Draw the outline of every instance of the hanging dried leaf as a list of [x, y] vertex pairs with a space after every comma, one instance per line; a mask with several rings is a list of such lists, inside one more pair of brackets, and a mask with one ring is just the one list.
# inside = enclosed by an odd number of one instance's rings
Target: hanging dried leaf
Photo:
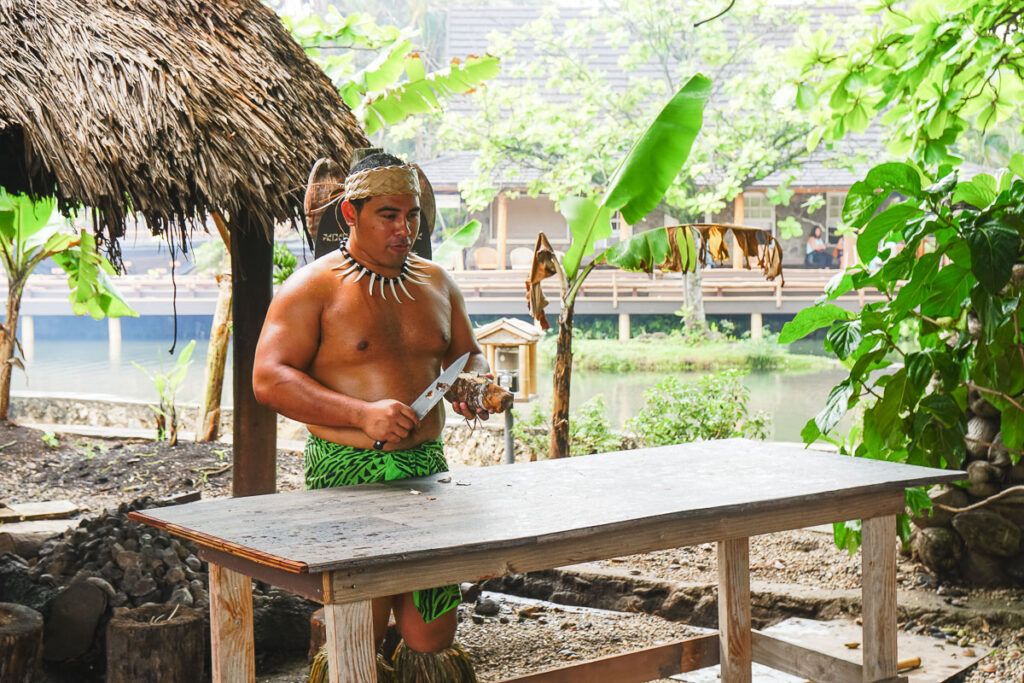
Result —
[[[736, 237], [736, 243], [743, 257], [744, 268], [750, 269], [749, 259], [754, 258], [766, 279], [771, 280], [783, 276], [781, 244], [767, 229], [727, 224], [694, 224], [693, 226], [700, 234], [702, 241], [700, 252], [700, 262], [705, 263], [709, 257], [716, 262], [728, 262], [730, 257], [727, 234], [731, 232]], [[784, 276], [781, 283], [784, 285]]]
[[550, 325], [546, 317], [544, 310], [548, 302], [542, 291], [541, 281], [558, 274], [557, 257], [545, 234], [541, 231], [537, 237], [529, 279], [525, 282], [526, 290], [526, 296], [530, 314], [541, 326], [545, 330], [549, 329]]

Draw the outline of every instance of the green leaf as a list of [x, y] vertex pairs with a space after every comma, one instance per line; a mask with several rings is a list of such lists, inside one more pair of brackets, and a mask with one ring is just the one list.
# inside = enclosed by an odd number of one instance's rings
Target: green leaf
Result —
[[932, 281], [931, 287], [932, 295], [921, 305], [921, 313], [934, 318], [959, 316], [964, 303], [968, 299], [973, 281], [970, 271], [954, 264], [944, 267]]
[[822, 435], [830, 432], [839, 422], [848, 409], [849, 402], [854, 393], [853, 382], [848, 378], [835, 386], [830, 393], [823, 408], [814, 419], [815, 424]]
[[899, 287], [897, 295], [892, 304], [892, 311], [904, 313], [919, 306], [924, 299], [930, 295], [932, 282], [936, 275], [941, 261], [941, 254], [934, 252], [928, 252], [921, 256], [914, 265], [910, 279]]
[[817, 102], [817, 94], [812, 86], [801, 82], [797, 87], [796, 100], [797, 107], [802, 111], [809, 111], [814, 107]]
[[670, 100], [636, 143], [609, 182], [607, 191], [599, 204], [611, 210], [619, 210], [627, 223], [636, 224], [658, 205], [685, 162], [703, 123], [703, 110], [710, 95], [711, 80], [699, 74], [692, 77]]
[[862, 262], [867, 263], [876, 256], [878, 252], [879, 242], [897, 228], [901, 228], [910, 220], [923, 215], [923, 211], [918, 207], [908, 203], [896, 203], [874, 216], [861, 231], [857, 237], [856, 246], [858, 254]]
[[1024, 178], [1024, 154], [1020, 153], [1015, 153], [1011, 158], [1008, 165], [1009, 169], [1018, 177]]
[[475, 244], [481, 231], [481, 223], [475, 219], [468, 222], [443, 241], [433, 253], [433, 260], [438, 263], [445, 264], [456, 254]]
[[1002, 412], [1000, 425], [1003, 441], [1007, 448], [1014, 451], [1019, 451], [1024, 449], [1024, 413], [1016, 408], [1011, 406]]
[[876, 166], [869, 171], [864, 180], [856, 182], [850, 189], [845, 200], [842, 213], [844, 222], [854, 227], [862, 227], [893, 192], [897, 192], [909, 197], [916, 197], [921, 193], [920, 176], [917, 170], [907, 164], [892, 162]]
[[978, 226], [966, 236], [970, 248], [972, 264], [972, 271], [979, 282], [992, 294], [997, 294], [1008, 282], [1012, 272], [1012, 268], [1020, 253], [1021, 239], [1017, 231], [993, 219]]
[[834, 304], [819, 304], [801, 310], [793, 319], [784, 325], [778, 339], [779, 344], [789, 344], [804, 337], [818, 329], [828, 326], [837, 320], [850, 320], [854, 317], [853, 313]]
[[606, 263], [627, 271], [651, 273], [657, 267], [674, 270], [691, 271], [697, 269], [696, 246], [693, 229], [687, 226], [657, 228], [639, 233], [606, 249], [597, 256], [594, 261]]
[[863, 338], [861, 331], [861, 323], [859, 319], [836, 322], [826, 334], [826, 341], [839, 358], [843, 360], [850, 356], [857, 349]]
[[988, 174], [982, 173], [977, 175], [969, 181], [958, 184], [952, 198], [953, 203], [965, 202], [980, 209], [985, 209], [995, 201], [998, 193], [996, 179]]
[[597, 242], [611, 236], [611, 210], [598, 205], [593, 199], [575, 197], [562, 200], [559, 207], [568, 224], [572, 238], [570, 245], [563, 259], [563, 267], [569, 281], [574, 278], [584, 257], [592, 253]]

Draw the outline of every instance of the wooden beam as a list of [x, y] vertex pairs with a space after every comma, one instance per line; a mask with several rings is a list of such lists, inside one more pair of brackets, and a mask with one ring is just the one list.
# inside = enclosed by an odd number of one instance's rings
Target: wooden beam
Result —
[[326, 604], [324, 608], [327, 635], [326, 642], [329, 666], [329, 683], [376, 683], [376, 663], [374, 649], [371, 601], [367, 600], [348, 604]]
[[[676, 519], [648, 525], [641, 529], [612, 530], [594, 533], [581, 538], [538, 543], [530, 547], [511, 549], [503, 547], [464, 552], [442, 561], [435, 557], [390, 562], [387, 566], [330, 571], [334, 593], [330, 601], [349, 602], [443, 585], [557, 567], [621, 555], [625, 542], [633, 554], [700, 544], [717, 540], [744, 539], [750, 536], [817, 525], [849, 517], [858, 518], [881, 512], [902, 513], [904, 502], [902, 492], [885, 492], [849, 495], [835, 495], [813, 506], [803, 505], [754, 513], [738, 511], [688, 521], [683, 529]], [[191, 538], [191, 534], [175, 529], [172, 533]]]
[[897, 676], [897, 650], [896, 551], [895, 542], [897, 531], [895, 515], [886, 515], [862, 520], [862, 559], [863, 681], [867, 683], [892, 679]]
[[232, 496], [247, 496], [276, 492], [276, 445], [277, 417], [275, 412], [257, 402], [252, 388], [252, 378], [256, 346], [273, 293], [272, 278], [273, 224], [256, 212], [243, 209], [232, 220], [230, 228], [232, 280], [233, 357], [233, 464]]
[[327, 601], [323, 594], [323, 574], [297, 573], [265, 564], [249, 561], [232, 553], [228, 550], [220, 550], [200, 545], [198, 552], [199, 557], [211, 564], [215, 564], [277, 587], [310, 600], [323, 604]]
[[251, 582], [248, 576], [214, 564], [209, 564], [210, 606], [210, 626], [212, 650], [212, 683], [253, 683], [255, 679], [255, 663]]
[[508, 199], [507, 195], [503, 193], [499, 193], [496, 199], [496, 246], [498, 263], [497, 270], [506, 270], [506, 266], [508, 247]]
[[717, 542], [717, 553], [719, 582], [718, 587], [718, 609], [721, 676], [722, 683], [752, 683], [752, 648], [749, 570], [749, 538]]
[[756, 631], [752, 631], [752, 647], [753, 661], [779, 671], [810, 680], [834, 683], [860, 683], [862, 679], [862, 669], [860, 665], [766, 635]]
[[600, 681], [604, 683], [642, 683], [713, 666], [719, 663], [718, 634], [709, 634], [673, 643], [600, 658], [577, 664], [561, 667], [503, 681], [503, 683], [576, 683], [580, 681]]

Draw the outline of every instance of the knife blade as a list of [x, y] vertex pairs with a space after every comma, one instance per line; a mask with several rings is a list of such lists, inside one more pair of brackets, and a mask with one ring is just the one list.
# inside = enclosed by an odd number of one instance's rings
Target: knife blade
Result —
[[[423, 419], [432, 408], [441, 400], [448, 389], [462, 371], [468, 360], [471, 353], [467, 352], [454, 361], [449, 367], [440, 373], [438, 377], [429, 384], [410, 406], [416, 414], [418, 419]], [[376, 440], [373, 445], [374, 450], [382, 450], [385, 444], [384, 440]]]

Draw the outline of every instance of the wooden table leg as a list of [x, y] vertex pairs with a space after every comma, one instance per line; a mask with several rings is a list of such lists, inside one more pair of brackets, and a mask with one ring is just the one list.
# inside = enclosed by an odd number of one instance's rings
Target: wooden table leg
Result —
[[233, 683], [244, 682], [253, 683], [255, 679], [252, 584], [248, 576], [220, 566], [210, 562], [209, 567], [211, 647], [212, 651], [212, 683]]
[[897, 676], [896, 547], [896, 516], [889, 515], [865, 520], [862, 524], [862, 561], [863, 681], [868, 682], [889, 680]]
[[376, 663], [373, 638], [373, 628], [371, 600], [340, 604], [325, 604], [324, 609], [327, 635], [326, 642], [330, 674], [330, 683], [376, 683]]
[[717, 553], [719, 580], [718, 601], [721, 677], [722, 683], [751, 683], [752, 649], [749, 567], [749, 539], [743, 538], [734, 540], [718, 542]]

